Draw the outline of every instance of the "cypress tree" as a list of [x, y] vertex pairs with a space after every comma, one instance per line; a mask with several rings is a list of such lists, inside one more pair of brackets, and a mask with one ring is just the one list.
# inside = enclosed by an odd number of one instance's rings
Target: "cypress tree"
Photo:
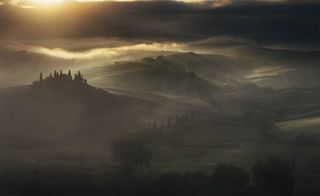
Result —
[[40, 73], [40, 78], [39, 76], [40, 82], [43, 82], [43, 75], [41, 71]]

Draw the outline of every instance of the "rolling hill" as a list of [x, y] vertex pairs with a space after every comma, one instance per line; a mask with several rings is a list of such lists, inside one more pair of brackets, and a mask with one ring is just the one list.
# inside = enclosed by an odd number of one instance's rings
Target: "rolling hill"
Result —
[[107, 140], [111, 137], [140, 127], [143, 116], [148, 116], [146, 108], [149, 108], [152, 114], [154, 105], [148, 102], [122, 96], [115, 95], [100, 89], [95, 88], [85, 83], [78, 83], [74, 81], [54, 81], [43, 84], [35, 83], [33, 85], [16, 88], [5, 89], [0, 92], [0, 104], [1, 146], [4, 147], [29, 147], [55, 145], [68, 143], [69, 146], [82, 141], [91, 142], [103, 142]]

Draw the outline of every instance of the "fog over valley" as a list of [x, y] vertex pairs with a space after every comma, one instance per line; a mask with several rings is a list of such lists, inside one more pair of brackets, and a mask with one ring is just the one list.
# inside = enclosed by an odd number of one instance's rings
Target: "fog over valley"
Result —
[[166, 1], [150, 0], [104, 0], [100, 1], [78, 0], [0, 0], [0, 195], [142, 195], [318, 195], [320, 178], [320, 101], [320, 42], [320, 3], [314, 0], [170, 0]]

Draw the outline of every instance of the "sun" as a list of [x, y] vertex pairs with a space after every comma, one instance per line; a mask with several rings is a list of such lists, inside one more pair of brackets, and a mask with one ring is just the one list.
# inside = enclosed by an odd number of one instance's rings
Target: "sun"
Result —
[[64, 0], [32, 0], [32, 4], [34, 5], [41, 6], [47, 6], [60, 4], [64, 2]]

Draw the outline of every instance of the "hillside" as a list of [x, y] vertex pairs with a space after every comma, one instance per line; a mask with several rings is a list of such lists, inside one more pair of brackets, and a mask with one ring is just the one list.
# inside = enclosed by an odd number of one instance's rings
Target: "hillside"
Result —
[[108, 66], [88, 69], [83, 71], [88, 77], [91, 84], [107, 89], [110, 88], [122, 90], [138, 91], [142, 93], [144, 92], [166, 94], [172, 96], [181, 96], [198, 98], [203, 100], [209, 104], [217, 105], [212, 95], [213, 92], [217, 92], [219, 89], [204, 79], [200, 78], [196, 73], [189, 71], [182, 70], [169, 64], [159, 64], [155, 62], [151, 62], [150, 59], [143, 59], [142, 61], [136, 62], [121, 62]]
[[86, 80], [80, 81], [66, 79], [68, 75], [64, 74], [57, 79], [45, 79], [41, 82], [36, 82], [32, 85], [23, 87], [3, 90], [0, 93], [0, 104], [1, 146], [4, 147], [24, 147], [47, 146], [67, 143], [72, 146], [74, 143], [89, 142], [102, 142], [107, 140], [111, 137], [139, 127], [143, 116], [147, 116], [146, 108], [150, 108], [152, 113], [153, 105], [148, 102], [111, 94], [103, 90], [95, 88], [85, 83]]
[[187, 70], [196, 73], [199, 77], [204, 79], [208, 81], [214, 85], [219, 85], [227, 83], [233, 80], [240, 80], [246, 74], [251, 72], [256, 66], [253, 62], [247, 59], [238, 57], [238, 58], [223, 55], [209, 54], [199, 54], [191, 52], [189, 53], [179, 53], [172, 55], [165, 56], [161, 56], [157, 58], [152, 60], [147, 58], [147, 60], [153, 63], [165, 66], [166, 65], [174, 68], [180, 70]]
[[[103, 67], [90, 68], [86, 70], [88, 77], [102, 85], [112, 85], [111, 81], [118, 81], [113, 84], [122, 86], [131, 85], [137, 88], [151, 90], [153, 83], [162, 83], [164, 90], [169, 89], [178, 89], [186, 79], [190, 78], [190, 73], [194, 73], [191, 76], [196, 76], [189, 82], [184, 85], [191, 85], [190, 89], [196, 87], [194, 83], [204, 83], [200, 80], [206, 80], [211, 85], [213, 89], [217, 88], [219, 85], [227, 83], [232, 80], [241, 80], [241, 78], [247, 74], [251, 73], [252, 69], [257, 66], [252, 62], [243, 58], [238, 58], [220, 55], [208, 55], [192, 53], [175, 53], [177, 54], [140, 59], [140, 61], [131, 61], [117, 62], [111, 65], [107, 65]], [[182, 86], [180, 90], [190, 90]], [[147, 84], [139, 80], [148, 80]], [[179, 77], [175, 77], [178, 75], [182, 75]], [[160, 80], [162, 79], [170, 79], [168, 80]]]
[[[218, 54], [179, 53], [147, 58], [135, 61], [122, 61], [100, 67], [92, 67], [84, 70], [91, 83], [102, 88], [117, 88], [123, 90], [154, 91], [171, 94], [185, 95], [189, 96], [198, 97], [209, 92], [214, 94], [221, 90], [229, 89], [233, 91], [251, 91], [258, 87], [269, 87], [278, 89], [296, 86], [302, 87], [318, 85], [318, 79], [317, 75], [319, 67], [315, 66], [319, 63], [318, 52], [314, 51], [302, 51], [280, 50], [251, 46], [229, 49], [224, 51], [224, 55]], [[302, 77], [306, 75], [311, 77]]]
[[299, 50], [283, 49], [269, 48], [251, 45], [252, 46], [248, 45], [250, 46], [247, 46], [231, 49], [227, 52], [229, 52], [236, 56], [248, 58], [258, 60], [261, 62], [265, 62], [270, 64], [274, 64], [274, 63], [278, 64], [296, 66], [312, 66], [319, 64], [320, 60], [319, 55], [320, 55], [320, 51], [314, 50], [309, 51]]

